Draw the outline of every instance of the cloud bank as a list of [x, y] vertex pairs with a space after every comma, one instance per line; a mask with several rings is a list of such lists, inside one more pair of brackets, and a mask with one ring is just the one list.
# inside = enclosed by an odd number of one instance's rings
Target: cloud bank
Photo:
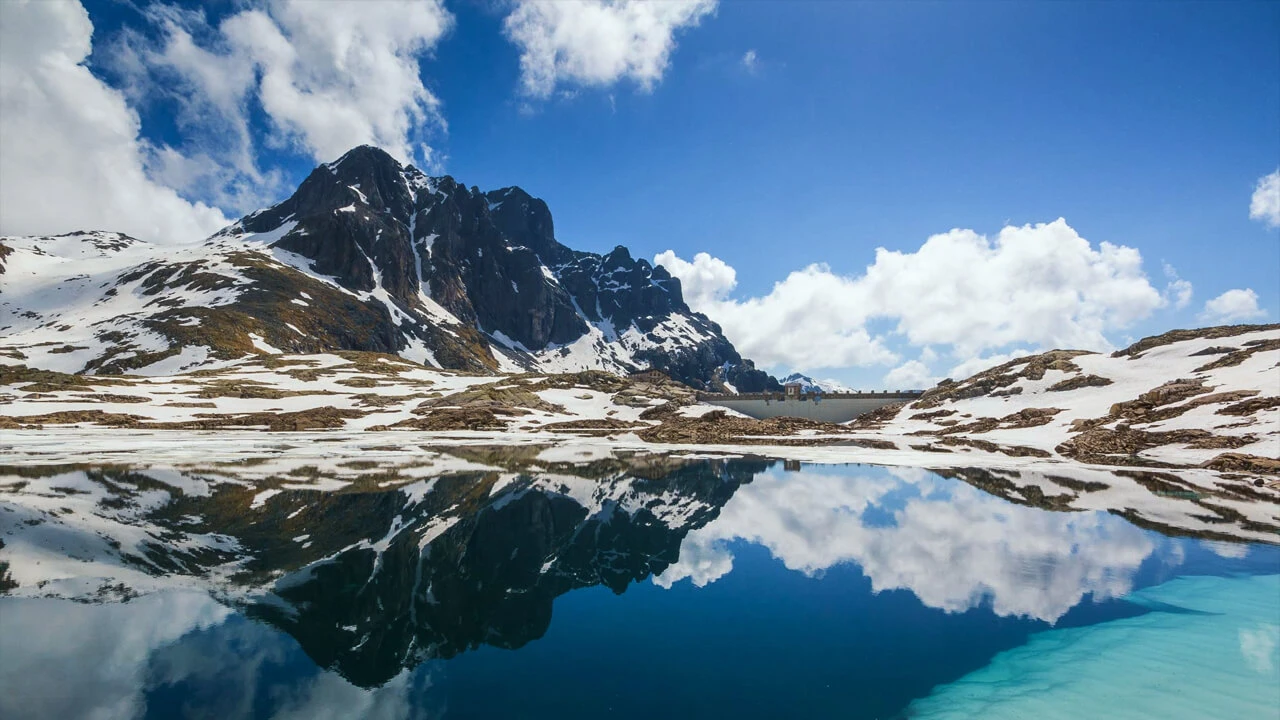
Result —
[[[265, 151], [283, 151], [327, 162], [359, 144], [372, 144], [432, 172], [442, 172], [440, 155], [431, 144], [448, 130], [440, 101], [423, 80], [423, 65], [456, 22], [441, 0], [270, 0], [235, 3], [230, 13], [213, 21], [202, 8], [159, 3], [139, 7], [144, 27], [129, 26], [109, 38], [95, 57], [110, 76], [110, 85], [87, 68], [94, 28], [85, 7], [76, 1], [11, 0], [0, 6], [0, 185], [0, 234], [49, 234], [84, 229], [116, 230], [159, 243], [196, 242], [229, 223], [227, 215], [240, 215], [276, 199], [289, 190], [293, 180], [259, 161]], [[521, 51], [522, 93], [534, 98], [548, 97], [558, 85], [607, 86], [626, 80], [650, 91], [667, 70], [678, 32], [695, 26], [716, 9], [716, 0], [661, 2], [584, 0], [547, 3], [518, 0], [510, 4], [503, 32]], [[178, 139], [156, 142], [143, 129], [139, 108], [172, 118]]]
[[103, 229], [123, 232], [152, 241], [179, 242], [199, 240], [228, 223], [220, 209], [182, 198], [174, 189], [152, 179], [146, 170], [151, 157], [166, 150], [140, 138], [140, 119], [121, 93], [97, 79], [84, 64], [90, 52], [93, 27], [86, 11], [79, 3], [16, 0], [0, 3], [0, 189], [0, 234], [50, 234], [85, 229]]
[[[439, 99], [423, 84], [421, 64], [453, 25], [453, 18], [438, 0], [341, 2], [322, 3], [278, 0], [228, 16], [212, 28], [202, 13], [157, 6], [147, 12], [160, 34], [157, 41], [131, 30], [124, 34], [115, 61], [137, 102], [175, 101], [177, 120], [183, 130], [187, 154], [168, 153], [156, 173], [186, 192], [202, 193], [242, 212], [257, 206], [281, 188], [281, 179], [259, 171], [256, 159], [261, 146], [288, 149], [320, 162], [334, 159], [358, 144], [379, 145], [402, 161], [432, 167], [435, 153], [427, 141], [432, 132], [446, 129]], [[267, 128], [251, 128], [251, 115], [258, 108], [267, 118]], [[214, 156], [204, 151], [219, 148]]]
[[[157, 40], [126, 29], [111, 48], [110, 65], [124, 80], [120, 91], [94, 76], [86, 66], [94, 30], [88, 14], [80, 3], [17, 0], [0, 4], [0, 186], [0, 233], [43, 234], [83, 229], [117, 230], [155, 242], [177, 243], [200, 240], [229, 223], [219, 206], [238, 214], [268, 202], [287, 185], [278, 172], [262, 172], [256, 158], [262, 146], [290, 149], [319, 161], [332, 159], [359, 143], [377, 144], [403, 160], [431, 166], [433, 152], [424, 140], [431, 129], [445, 127], [438, 100], [422, 83], [420, 63], [451, 27], [452, 17], [437, 0], [310, 3], [280, 0], [230, 15], [212, 29], [202, 13], [157, 4], [144, 12], [158, 31]], [[177, 147], [143, 140], [137, 106], [153, 102], [175, 103], [174, 119], [183, 138]], [[254, 110], [264, 113], [267, 128], [250, 127]]]
[[[1144, 274], [1139, 250], [1106, 242], [1094, 246], [1060, 218], [1054, 222], [1004, 228], [992, 238], [962, 228], [932, 236], [914, 253], [877, 249], [874, 262], [858, 276], [842, 276], [819, 263], [791, 273], [766, 295], [740, 300], [728, 297], [736, 283], [735, 271], [721, 260], [700, 252], [690, 263], [669, 250], [653, 258], [681, 280], [690, 306], [717, 321], [741, 352], [766, 367], [805, 371], [825, 367], [892, 365], [902, 359], [889, 345], [896, 340], [923, 349], [946, 347], [957, 362], [1010, 351], [1010, 346], [1110, 349], [1106, 333], [1130, 327], [1170, 301]], [[898, 366], [894, 380], [923, 382], [934, 354]], [[1190, 301], [1190, 285], [1173, 282], [1170, 288], [1174, 304]], [[891, 322], [888, 332], [873, 332], [874, 323]]]

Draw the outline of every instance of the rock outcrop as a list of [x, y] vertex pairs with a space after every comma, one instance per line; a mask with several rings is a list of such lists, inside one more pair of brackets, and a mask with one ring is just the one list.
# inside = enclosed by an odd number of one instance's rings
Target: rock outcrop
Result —
[[202, 243], [165, 248], [111, 232], [81, 232], [60, 237], [0, 238], [0, 272], [5, 273], [0, 352], [29, 366], [71, 373], [172, 372], [264, 352], [309, 353], [351, 350], [390, 353], [430, 366], [476, 372], [570, 372], [600, 370], [623, 374], [654, 368], [698, 389], [779, 390], [778, 382], [741, 357], [714, 322], [687, 307], [678, 278], [619, 247], [603, 255], [573, 250], [557, 241], [548, 205], [515, 186], [485, 193], [448, 177], [431, 178], [374, 147], [363, 146], [313, 170], [291, 197], [272, 207], [252, 213]]

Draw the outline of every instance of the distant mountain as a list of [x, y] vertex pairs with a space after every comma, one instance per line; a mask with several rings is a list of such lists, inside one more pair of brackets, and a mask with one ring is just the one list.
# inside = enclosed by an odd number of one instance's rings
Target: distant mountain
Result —
[[804, 392], [812, 392], [816, 391], [829, 393], [842, 392], [851, 392], [852, 389], [840, 383], [830, 380], [816, 380], [806, 375], [799, 373], [793, 373], [780, 380], [781, 384], [800, 383]]
[[432, 178], [366, 145], [314, 170], [288, 200], [251, 214], [199, 244], [174, 247], [154, 245], [112, 232], [84, 232], [54, 237], [0, 238], [0, 354], [34, 367], [82, 373], [164, 373], [202, 367], [256, 353], [361, 350], [387, 352], [431, 366], [474, 371], [560, 372], [593, 369], [622, 373], [655, 368], [698, 388], [780, 389], [775, 380], [741, 357], [714, 322], [686, 306], [678, 278], [619, 247], [604, 255], [572, 250], [556, 241], [547, 205], [516, 186], [485, 193], [448, 177]]

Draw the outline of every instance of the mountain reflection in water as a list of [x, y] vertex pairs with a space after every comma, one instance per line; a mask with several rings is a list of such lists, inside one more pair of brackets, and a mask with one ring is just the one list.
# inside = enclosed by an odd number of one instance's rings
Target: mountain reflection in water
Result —
[[[1045, 483], [1010, 471], [931, 471], [863, 466], [805, 466], [797, 473], [770, 459], [623, 455], [586, 463], [538, 462], [505, 448], [469, 448], [451, 471], [353, 461], [333, 471], [298, 467], [268, 478], [261, 464], [179, 469], [107, 466], [0, 468], [0, 583], [11, 597], [0, 599], [0, 714], [6, 717], [277, 716], [347, 708], [335, 716], [478, 716], [508, 707], [469, 682], [521, 662], [580, 664], [574, 653], [615, 635], [628, 644], [612, 648], [619, 678], [629, 677], [629, 658], [652, 657], [663, 633], [699, 632], [744, 611], [764, 624], [752, 636], [714, 635], [699, 647], [727, 673], [737, 673], [734, 656], [788, 628], [794, 641], [812, 635], [826, 650], [799, 646], [767, 656], [785, 665], [789, 654], [824, 656], [826, 665], [869, 663], [858, 653], [881, 642], [882, 665], [918, 668], [916, 676], [881, 688], [849, 681], [859, 697], [832, 695], [831, 704], [859, 717], [894, 711], [1049, 627], [1085, 626], [1161, 610], [1122, 601], [1131, 591], [1181, 575], [1277, 572], [1276, 548], [1233, 541], [1230, 528], [1181, 530], [1213, 541], [1170, 540], [1169, 511], [1144, 530], [1118, 514], [1127, 511], [1067, 511], [1063, 496], [1024, 491]], [[576, 705], [534, 703], [519, 715], [604, 714], [570, 672], [555, 693], [580, 693]], [[93, 677], [70, 691], [49, 678]], [[823, 615], [806, 624], [792, 613], [805, 606]], [[553, 606], [566, 629], [555, 639]], [[572, 593], [596, 585], [613, 594]]]

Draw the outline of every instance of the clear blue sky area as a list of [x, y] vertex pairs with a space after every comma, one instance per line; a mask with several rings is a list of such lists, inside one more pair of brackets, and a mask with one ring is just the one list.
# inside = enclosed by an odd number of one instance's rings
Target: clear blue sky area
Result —
[[[913, 252], [930, 235], [959, 227], [995, 234], [1003, 225], [1066, 219], [1084, 238], [1138, 247], [1153, 284], [1163, 288], [1162, 261], [1195, 284], [1196, 301], [1182, 310], [1163, 309], [1133, 333], [1192, 325], [1205, 300], [1231, 288], [1253, 288], [1271, 318], [1280, 317], [1280, 231], [1248, 217], [1250, 196], [1258, 179], [1280, 167], [1280, 3], [1270, 2], [725, 2], [696, 28], [681, 30], [665, 77], [648, 93], [626, 80], [607, 88], [586, 88], [531, 105], [520, 97], [519, 51], [502, 35], [503, 6], [486, 2], [446, 2], [457, 23], [421, 68], [426, 83], [440, 99], [449, 128], [431, 139], [447, 173], [484, 189], [517, 184], [550, 202], [560, 240], [575, 248], [600, 251], [622, 243], [643, 258], [671, 248], [684, 258], [704, 250], [737, 268], [736, 298], [762, 294], [791, 271], [822, 261], [838, 273], [860, 274], [877, 246]], [[115, 29], [146, 24], [128, 4], [89, 2], [97, 54]], [[162, 102], [143, 108], [143, 135], [162, 139], [174, 131]], [[314, 163], [306, 156], [278, 152], [265, 158], [288, 169], [296, 185]], [[239, 9], [229, 3], [213, 6], [210, 18]], [[756, 54], [753, 68], [741, 62], [748, 50]]]

